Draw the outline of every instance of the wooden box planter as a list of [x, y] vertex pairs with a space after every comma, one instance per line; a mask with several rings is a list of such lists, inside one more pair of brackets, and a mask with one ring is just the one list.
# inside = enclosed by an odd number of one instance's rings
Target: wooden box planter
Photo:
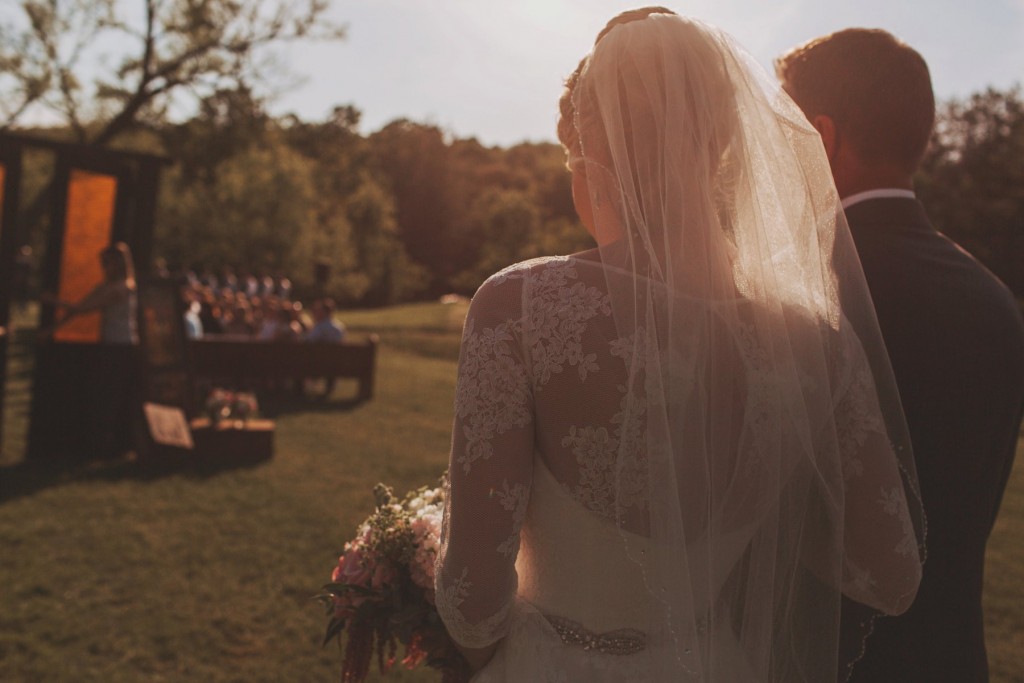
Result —
[[275, 423], [270, 420], [249, 420], [245, 421], [227, 420], [214, 424], [207, 418], [198, 418], [191, 421], [190, 425], [194, 444], [193, 456], [200, 461], [218, 460], [229, 462], [257, 462], [269, 459], [273, 457]]

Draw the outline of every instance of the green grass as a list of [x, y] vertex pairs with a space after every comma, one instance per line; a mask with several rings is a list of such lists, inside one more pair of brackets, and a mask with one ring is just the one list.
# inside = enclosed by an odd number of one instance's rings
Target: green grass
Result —
[[[382, 338], [375, 400], [352, 407], [345, 399], [356, 387], [343, 382], [328, 404], [264, 405], [277, 421], [275, 458], [250, 467], [145, 466], [128, 462], [78, 468], [31, 467], [19, 462], [27, 407], [27, 377], [22, 373], [11, 383], [0, 475], [0, 681], [91, 682], [177, 681], [230, 682], [338, 680], [339, 658], [335, 646], [319, 647], [324, 620], [321, 607], [310, 598], [326, 580], [342, 545], [372, 506], [371, 485], [382, 480], [402, 491], [433, 481], [446, 464], [459, 332], [466, 305], [429, 305], [339, 314], [354, 333], [377, 331]], [[991, 542], [986, 597], [989, 649], [995, 683], [1024, 680], [1024, 666], [1018, 654], [1024, 645], [1024, 466], [1018, 464]], [[436, 681], [436, 675], [426, 671], [389, 675], [388, 681]], [[26, 356], [15, 357], [16, 371], [22, 371]]]
[[993, 683], [1019, 683], [1024, 680], [1024, 580], [1024, 492], [1024, 433], [1018, 441], [1015, 464], [994, 530], [987, 546], [984, 597], [986, 640]]

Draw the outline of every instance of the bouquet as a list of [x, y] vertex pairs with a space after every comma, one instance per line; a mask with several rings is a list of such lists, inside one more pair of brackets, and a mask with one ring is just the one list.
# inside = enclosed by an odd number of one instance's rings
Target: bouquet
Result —
[[324, 644], [336, 639], [343, 648], [342, 683], [360, 683], [365, 680], [375, 654], [381, 673], [387, 672], [395, 664], [399, 643], [404, 649], [403, 665], [411, 669], [423, 664], [440, 670], [445, 683], [468, 680], [468, 666], [450, 638], [436, 610], [434, 600], [434, 560], [438, 547], [444, 499], [443, 487], [423, 487], [398, 500], [389, 487], [379, 484], [375, 487], [376, 509], [358, 529], [356, 537], [347, 543], [322, 597], [329, 619]]
[[205, 404], [206, 410], [213, 424], [217, 424], [223, 420], [229, 420], [244, 421], [254, 416], [258, 411], [258, 404], [255, 394], [247, 392], [234, 392], [219, 388], [215, 388], [210, 393]]

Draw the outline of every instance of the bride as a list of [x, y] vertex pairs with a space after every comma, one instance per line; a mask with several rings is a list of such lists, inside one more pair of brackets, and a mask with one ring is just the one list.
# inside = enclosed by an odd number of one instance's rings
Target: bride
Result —
[[599, 246], [589, 252], [518, 263], [490, 277], [475, 295], [465, 326], [460, 360], [447, 507], [436, 575], [437, 609], [481, 681], [661, 681], [831, 683], [840, 671], [838, 632], [841, 593], [878, 615], [902, 613], [914, 598], [921, 572], [923, 520], [906, 430], [870, 302], [819, 139], [794, 104], [731, 38], [711, 27], [660, 8], [644, 8], [613, 18], [567, 83], [561, 103], [560, 138], [567, 151], [577, 213]]

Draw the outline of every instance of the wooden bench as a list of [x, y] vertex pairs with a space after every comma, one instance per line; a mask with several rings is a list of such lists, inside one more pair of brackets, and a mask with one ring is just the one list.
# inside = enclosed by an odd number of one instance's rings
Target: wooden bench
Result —
[[330, 393], [336, 378], [355, 378], [359, 384], [357, 399], [370, 400], [373, 396], [378, 335], [371, 335], [363, 341], [319, 342], [285, 341], [264, 341], [224, 336], [210, 336], [188, 341], [188, 350], [192, 375], [196, 380], [227, 381], [235, 388], [249, 388], [256, 385], [313, 379], [327, 379], [325, 395]]

